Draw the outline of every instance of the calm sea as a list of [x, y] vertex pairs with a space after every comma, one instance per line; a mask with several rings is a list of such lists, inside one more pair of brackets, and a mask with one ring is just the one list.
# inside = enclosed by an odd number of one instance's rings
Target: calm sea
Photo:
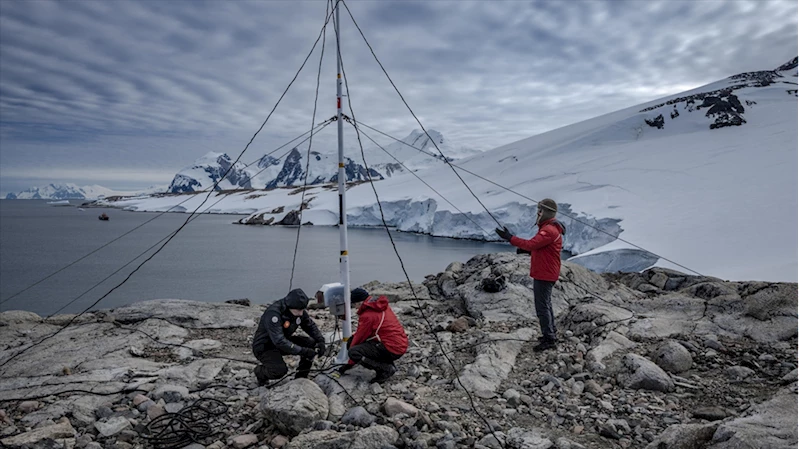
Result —
[[[74, 200], [71, 207], [55, 207], [42, 200], [0, 200], [0, 311], [22, 309], [46, 316], [75, 301], [59, 313], [75, 313], [84, 309], [124, 279], [146, 256], [140, 258], [95, 288], [90, 288], [128, 263], [145, 250], [178, 228], [189, 216], [182, 213], [165, 214], [83, 260], [17, 296], [9, 299], [18, 292], [157, 215], [153, 213], [129, 212], [113, 209], [79, 209], [80, 201]], [[175, 298], [214, 302], [243, 297], [264, 305], [284, 296], [288, 289], [297, 228], [234, 225], [236, 215], [203, 215], [189, 223], [165, 248], [95, 308], [107, 309], [142, 300], [165, 298]], [[426, 275], [442, 271], [452, 261], [465, 261], [478, 254], [513, 250], [509, 245], [440, 238], [396, 232], [391, 232], [412, 280], [419, 283]], [[336, 227], [302, 227], [293, 286], [312, 294], [321, 284], [338, 281], [339, 232]], [[349, 234], [351, 280], [353, 287], [374, 280], [393, 283], [405, 279], [384, 229], [350, 229]], [[97, 220], [102, 211], [111, 216], [109, 221]]]

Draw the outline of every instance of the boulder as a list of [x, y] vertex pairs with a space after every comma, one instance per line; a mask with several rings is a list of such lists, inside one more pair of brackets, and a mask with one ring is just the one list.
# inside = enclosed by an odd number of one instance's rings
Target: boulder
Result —
[[303, 449], [307, 448], [326, 449], [379, 449], [385, 447], [393, 447], [399, 436], [396, 430], [386, 426], [380, 425], [376, 425], [371, 427], [351, 432], [338, 432], [330, 430], [314, 431], [304, 433], [294, 438], [286, 447], [286, 449]]
[[307, 379], [295, 379], [295, 380], [268, 390], [262, 395], [260, 403], [260, 410], [268, 422], [275, 425], [279, 430], [290, 436], [296, 436], [303, 430], [309, 427], [316, 421], [326, 419], [329, 411], [328, 399], [317, 384]]
[[709, 424], [678, 424], [670, 426], [660, 435], [645, 448], [647, 449], [695, 449], [704, 448], [711, 439], [718, 426], [718, 422]]
[[369, 413], [363, 406], [358, 406], [350, 409], [342, 416], [341, 421], [344, 424], [351, 424], [360, 427], [368, 427], [377, 419]]
[[4, 447], [17, 447], [25, 445], [30, 445], [46, 439], [50, 439], [54, 440], [66, 438], [73, 438], [76, 434], [75, 430], [67, 419], [63, 419], [55, 424], [40, 427], [27, 432], [0, 440]]
[[390, 418], [398, 414], [402, 413], [406, 414], [410, 416], [416, 416], [419, 410], [414, 406], [410, 404], [404, 402], [395, 398], [389, 397], [385, 402], [383, 406], [385, 412]]
[[131, 427], [130, 422], [125, 418], [121, 416], [118, 416], [109, 418], [106, 422], [95, 422], [94, 426], [98, 431], [101, 434], [106, 437], [109, 437], [117, 434], [126, 429]]
[[669, 375], [654, 363], [643, 357], [637, 354], [629, 353], [622, 359], [622, 370], [618, 375], [618, 382], [625, 388], [641, 389], [666, 392], [670, 392], [674, 390], [675, 386]]
[[653, 355], [653, 361], [665, 371], [673, 373], [680, 373], [686, 371], [691, 368], [693, 361], [691, 354], [685, 347], [676, 341], [670, 340], [658, 348]]
[[245, 434], [233, 436], [228, 439], [228, 445], [236, 449], [243, 449], [250, 446], [254, 445], [258, 443], [258, 436], [254, 434]]

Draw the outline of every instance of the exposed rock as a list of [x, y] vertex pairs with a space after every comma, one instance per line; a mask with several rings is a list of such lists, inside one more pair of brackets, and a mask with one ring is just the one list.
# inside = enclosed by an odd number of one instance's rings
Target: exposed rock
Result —
[[179, 325], [185, 328], [202, 328], [211, 329], [245, 327], [253, 327], [256, 323], [251, 310], [234, 304], [197, 302], [177, 299], [161, 299], [161, 300], [137, 302], [114, 310], [113, 315], [116, 321], [123, 323], [135, 323], [148, 319], [155, 318]]
[[236, 299], [226, 300], [225, 303], [229, 304], [233, 304], [248, 307], [252, 306], [251, 305], [251, 301], [247, 298], [243, 298], [241, 299]]
[[287, 437], [280, 435], [276, 435], [270, 442], [270, 444], [273, 448], [280, 449], [284, 447], [289, 443], [289, 439]]
[[[431, 300], [428, 289], [424, 286], [419, 284], [412, 284], [413, 292], [407, 282], [393, 283], [381, 283], [377, 281], [373, 281], [362, 286], [373, 296], [386, 296], [391, 303], [402, 301], [413, 300], [416, 298], [420, 300]], [[414, 292], [416, 296], [414, 298]]]
[[725, 369], [725, 374], [732, 379], [745, 379], [753, 375], [754, 371], [749, 368], [741, 366], [732, 366]]
[[171, 384], [162, 384], [155, 389], [151, 394], [151, 395], [154, 400], [158, 400], [163, 398], [165, 402], [178, 402], [189, 396], [189, 391], [187, 387], [181, 385]]
[[390, 397], [384, 402], [383, 408], [386, 414], [390, 417], [392, 417], [398, 414], [402, 413], [406, 414], [410, 416], [416, 416], [418, 412], [418, 409], [412, 405], [391, 397]]
[[236, 449], [243, 449], [250, 446], [254, 445], [258, 443], [258, 439], [257, 435], [251, 434], [244, 434], [235, 436], [228, 439], [228, 445]]
[[3, 445], [7, 447], [17, 447], [29, 444], [34, 444], [40, 441], [48, 439], [54, 439], [71, 438], [75, 436], [75, 430], [68, 420], [63, 420], [58, 423], [37, 428], [27, 432], [0, 440]]
[[464, 332], [469, 329], [469, 323], [467, 317], [460, 317], [451, 322], [446, 328], [447, 331], [454, 332]]
[[666, 392], [673, 391], [675, 386], [671, 378], [662, 369], [652, 362], [643, 357], [636, 354], [631, 353], [624, 356], [623, 363], [624, 371], [618, 374], [619, 382], [626, 388], [641, 389]]
[[502, 380], [506, 378], [508, 374], [512, 369], [523, 342], [532, 339], [532, 328], [521, 328], [509, 334], [493, 333], [488, 338], [498, 341], [478, 346], [477, 355], [474, 362], [464, 367], [460, 375], [460, 381], [467, 390], [474, 392], [495, 392]]
[[298, 435], [302, 430], [311, 426], [314, 421], [325, 419], [328, 415], [328, 399], [318, 385], [307, 379], [295, 379], [295, 380], [268, 390], [261, 398], [260, 409], [266, 419], [283, 432], [290, 436]]
[[352, 424], [359, 427], [368, 427], [375, 421], [375, 417], [368, 413], [365, 408], [358, 406], [352, 408], [345, 413], [341, 418], [341, 422], [345, 424]]
[[695, 449], [704, 448], [711, 439], [719, 423], [712, 423], [710, 424], [683, 424], [673, 425], [669, 427], [660, 435], [645, 448], [647, 449]]
[[715, 421], [722, 420], [727, 417], [727, 413], [724, 409], [717, 407], [700, 407], [694, 411], [693, 415], [695, 418], [708, 420], [709, 421]]
[[38, 409], [41, 405], [38, 401], [23, 401], [17, 407], [20, 412], [25, 413], [30, 413]]
[[99, 421], [94, 424], [95, 427], [103, 436], [108, 437], [115, 435], [125, 429], [130, 428], [130, 422], [126, 418], [119, 416], [115, 417], [110, 417], [107, 421], [103, 422]]
[[797, 446], [797, 404], [796, 393], [784, 391], [765, 403], [755, 406], [749, 416], [740, 418], [721, 424], [713, 435], [709, 449], [768, 448], [788, 448]]
[[12, 324], [31, 323], [37, 323], [42, 322], [42, 318], [37, 314], [32, 312], [19, 310], [11, 310], [0, 313], [0, 326], [4, 326]]
[[307, 432], [295, 437], [286, 447], [286, 449], [303, 449], [308, 448], [331, 449], [375, 449], [393, 446], [399, 436], [397, 431], [389, 427], [381, 425], [377, 425], [368, 428], [350, 432], [337, 432], [329, 430]]
[[693, 361], [691, 354], [684, 346], [675, 341], [670, 340], [658, 348], [653, 355], [653, 361], [664, 370], [673, 373], [680, 373], [686, 371], [691, 368]]

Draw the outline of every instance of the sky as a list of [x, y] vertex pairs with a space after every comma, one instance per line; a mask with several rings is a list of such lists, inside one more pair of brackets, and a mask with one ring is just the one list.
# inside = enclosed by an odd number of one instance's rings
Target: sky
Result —
[[[193, 1], [0, 0], [0, 195], [50, 183], [98, 184], [121, 191], [168, 185], [175, 173], [211, 150], [238, 156], [262, 124], [308, 54], [325, 21], [326, 1]], [[640, 103], [687, 90], [742, 72], [774, 69], [797, 55], [797, 4], [796, 0], [752, 1], [677, 0], [589, 1], [350, 1], [346, 3], [391, 77], [423, 125], [460, 145], [485, 150]], [[341, 52], [355, 118], [400, 139], [419, 127], [380, 69], [345, 10], [341, 14]], [[248, 163], [310, 129], [322, 42], [242, 159]], [[331, 24], [321, 68], [317, 122], [335, 115], [335, 49]], [[335, 150], [335, 129], [331, 125], [314, 139], [315, 150]], [[347, 148], [355, 146], [354, 134], [347, 132]]]

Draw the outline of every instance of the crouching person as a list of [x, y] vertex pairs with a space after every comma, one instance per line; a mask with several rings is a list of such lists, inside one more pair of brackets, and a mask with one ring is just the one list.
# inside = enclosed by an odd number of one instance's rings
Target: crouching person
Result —
[[406, 353], [408, 345], [408, 339], [403, 327], [389, 305], [388, 299], [384, 296], [376, 297], [370, 296], [366, 290], [359, 288], [351, 292], [351, 303], [363, 302], [357, 311], [358, 317], [358, 326], [356, 332], [348, 344], [350, 361], [339, 369], [339, 373], [343, 374], [357, 364], [376, 371], [376, 377], [371, 381], [381, 383], [395, 374], [397, 370], [394, 362]]
[[[324, 337], [306, 311], [309, 299], [301, 289], [295, 289], [282, 299], [275, 302], [268, 307], [261, 318], [252, 343], [253, 353], [260, 363], [255, 369], [255, 374], [260, 385], [264, 385], [268, 380], [283, 378], [288, 372], [288, 368], [283, 359], [283, 355], [300, 355], [300, 360], [295, 378], [303, 378], [308, 376], [315, 355], [323, 355], [326, 347]], [[302, 328], [311, 338], [298, 335], [293, 335], [298, 328]]]

